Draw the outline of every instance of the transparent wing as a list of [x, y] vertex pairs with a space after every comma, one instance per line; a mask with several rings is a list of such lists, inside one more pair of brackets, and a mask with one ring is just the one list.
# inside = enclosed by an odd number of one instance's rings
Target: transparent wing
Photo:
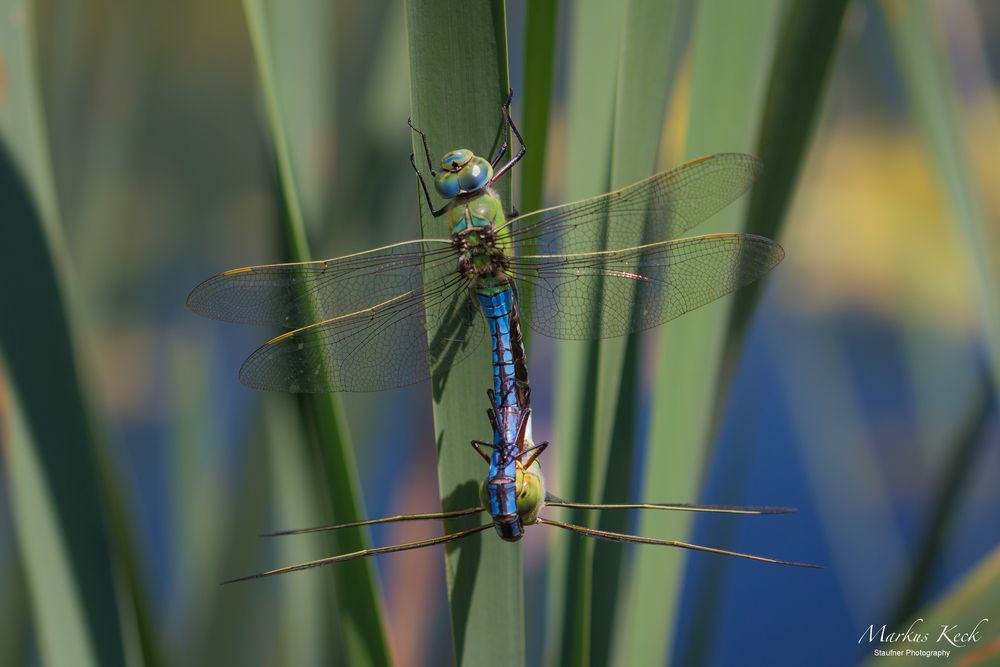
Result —
[[313, 262], [263, 265], [231, 270], [208, 279], [195, 288], [188, 297], [187, 304], [195, 313], [214, 319], [245, 324], [272, 325], [293, 329], [369, 308], [391, 298], [421, 288], [422, 278], [433, 278], [455, 270], [455, 256], [449, 240], [423, 240], [405, 242], [337, 258]]
[[717, 234], [657, 243], [629, 249], [572, 255], [518, 257], [513, 259], [510, 271], [517, 280], [533, 285], [534, 295], [525, 318], [534, 330], [554, 338], [584, 340], [618, 336], [656, 326], [710, 302], [764, 275], [782, 259], [784, 252], [778, 244], [764, 237], [739, 234]]
[[676, 238], [726, 206], [746, 191], [761, 170], [761, 162], [750, 154], [727, 153], [703, 157], [614, 192], [578, 202], [524, 214], [510, 221], [509, 233], [520, 254], [550, 255], [597, 252], [664, 241]]
[[[300, 393], [312, 393], [330, 391], [375, 391], [413, 384], [444, 371], [468, 356], [481, 342], [487, 325], [471, 297], [466, 279], [456, 274], [432, 291], [414, 290], [371, 308], [331, 319], [284, 334], [263, 345], [247, 359], [240, 371], [240, 382], [252, 388]], [[428, 344], [425, 320], [433, 327], [439, 327], [440, 335]]]

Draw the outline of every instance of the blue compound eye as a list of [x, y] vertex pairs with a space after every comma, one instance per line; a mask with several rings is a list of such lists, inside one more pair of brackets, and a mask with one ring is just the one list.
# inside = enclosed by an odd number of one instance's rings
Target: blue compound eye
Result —
[[442, 171], [435, 177], [434, 182], [435, 188], [442, 198], [450, 199], [456, 197], [460, 191], [459, 176], [454, 173], [446, 171]]
[[458, 174], [459, 184], [462, 191], [467, 192], [474, 192], [482, 188], [489, 182], [493, 175], [492, 167], [488, 161], [479, 157], [474, 157], [469, 163], [464, 166]]
[[446, 154], [441, 160], [441, 168], [446, 171], [451, 172], [456, 172], [463, 168], [471, 160], [475, 157], [471, 150], [465, 149], [457, 149]]

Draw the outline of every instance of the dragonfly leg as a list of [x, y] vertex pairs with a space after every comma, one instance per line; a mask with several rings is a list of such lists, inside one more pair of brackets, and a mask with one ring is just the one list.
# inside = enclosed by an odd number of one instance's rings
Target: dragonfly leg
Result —
[[423, 176], [415, 164], [413, 155], [411, 152], [410, 157], [411, 165], [417, 176], [428, 206], [433, 217], [439, 217], [447, 209], [447, 205], [443, 206], [439, 209], [435, 209]]
[[522, 461], [523, 468], [530, 468], [535, 461], [549, 445], [549, 441], [544, 441], [522, 451], [518, 456], [519, 459], [526, 455], [531, 454], [527, 461]]
[[509, 106], [505, 115], [505, 125], [513, 132], [519, 143], [519, 150], [510, 161], [494, 172], [494, 175], [490, 182], [491, 185], [496, 182], [522, 158], [526, 151], [522, 136], [520, 134], [509, 113]]
[[472, 440], [470, 444], [482, 458], [488, 463], [490, 463], [491, 457], [482, 449], [485, 447], [493, 448], [494, 444], [483, 441], [477, 440]]
[[[430, 196], [424, 177], [416, 165], [414, 155], [411, 151], [410, 158], [411, 166], [418, 178], [429, 209], [433, 217], [438, 217], [446, 211], [447, 204], [438, 209], [435, 208]], [[415, 127], [412, 122], [412, 117], [408, 121], [409, 128], [420, 135], [429, 171], [432, 177], [436, 176], [437, 172], [433, 167], [429, 151], [426, 133]]]
[[500, 105], [501, 123], [501, 131], [503, 135], [503, 141], [496, 156], [491, 163], [492, 167], [496, 168], [509, 148], [510, 126], [510, 107], [514, 91], [510, 90], [506, 100]]
[[[432, 177], [436, 175], [436, 170], [434, 169], [429, 150], [426, 133], [415, 127], [412, 121], [412, 118], [408, 118], [408, 124], [412, 131], [413, 131], [420, 135], [429, 171]], [[411, 153], [411, 164], [413, 161], [413, 157]], [[414, 170], [417, 171], [416, 167], [414, 164]]]

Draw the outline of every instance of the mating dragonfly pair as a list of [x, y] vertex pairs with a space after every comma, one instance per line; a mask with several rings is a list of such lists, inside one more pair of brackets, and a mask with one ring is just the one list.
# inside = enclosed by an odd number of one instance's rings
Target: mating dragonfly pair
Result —
[[[455, 541], [494, 526], [502, 539], [520, 540], [526, 525], [550, 525], [600, 539], [686, 548], [787, 565], [810, 565], [685, 543], [603, 531], [538, 517], [544, 505], [585, 509], [653, 509], [745, 514], [784, 513], [786, 508], [674, 504], [591, 504], [566, 502], [546, 493], [537, 458], [548, 444], [531, 442], [530, 393], [520, 326], [521, 317], [538, 333], [561, 339], [593, 339], [618, 336], [656, 326], [729, 293], [767, 273], [784, 257], [775, 241], [751, 234], [719, 234], [676, 238], [745, 193], [761, 168], [758, 159], [745, 154], [721, 154], [704, 157], [609, 194], [521, 215], [507, 214], [492, 185], [518, 162], [526, 150], [510, 115], [510, 97], [500, 106], [503, 141], [492, 161], [463, 148], [446, 153], [435, 170], [425, 134], [409, 123], [420, 136], [434, 188], [445, 203], [437, 209], [411, 153], [410, 160], [432, 215], [447, 220], [451, 234], [445, 238], [414, 240], [324, 261], [257, 266], [230, 270], [201, 283], [188, 297], [188, 306], [198, 314], [226, 321], [289, 328], [250, 355], [240, 370], [240, 381], [253, 388], [290, 392], [373, 391], [407, 385], [444, 374], [476, 349], [488, 329], [492, 340], [494, 388], [489, 391], [493, 441], [471, 443], [490, 466], [482, 488], [482, 505], [462, 510], [402, 516], [273, 533], [285, 535], [398, 521], [453, 519], [488, 511], [493, 522], [419, 542], [363, 550], [267, 571], [232, 581], [273, 575], [348, 560]], [[522, 313], [516, 286], [531, 285], [532, 297]], [[519, 152], [501, 166], [513, 133], [519, 143]]]

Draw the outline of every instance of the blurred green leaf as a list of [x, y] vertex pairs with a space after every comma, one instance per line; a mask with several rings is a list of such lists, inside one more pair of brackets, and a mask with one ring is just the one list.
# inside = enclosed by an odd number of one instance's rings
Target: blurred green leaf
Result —
[[[749, 195], [744, 231], [775, 239], [779, 238], [809, 146], [835, 56], [838, 37], [847, 4], [846, 0], [834, 0], [819, 3], [808, 0], [793, 0], [785, 12], [772, 61], [755, 154], [763, 161], [764, 168]], [[719, 417], [723, 413], [745, 336], [760, 294], [767, 283], [766, 279], [741, 288], [734, 296], [731, 317], [726, 335], [721, 379], [716, 394], [715, 410]], [[697, 592], [692, 613], [702, 627], [712, 627], [723, 598], [724, 572], [732, 561], [725, 559], [708, 559], [693, 584]], [[716, 462], [717, 485], [726, 495], [712, 500], [739, 504], [748, 461], [753, 455], [753, 445], [748, 442], [739, 448], [739, 454]], [[712, 545], [729, 545], [737, 527], [736, 522], [709, 522], [705, 540]], [[691, 638], [692, 645], [705, 644], [706, 639]]]
[[[410, 53], [412, 122], [428, 134], [433, 160], [451, 149], [466, 147], [483, 156], [499, 147], [500, 106], [509, 91], [504, 3], [499, 0], [480, 0], [457, 3], [450, 0], [407, 1], [407, 31]], [[446, 568], [455, 657], [458, 666], [521, 665], [525, 663], [523, 580], [520, 544], [502, 542], [490, 531], [447, 546]], [[468, 445], [470, 439], [489, 437], [489, 425], [483, 414], [488, 405], [485, 390], [492, 386], [487, 342], [469, 360], [432, 380], [440, 494], [444, 511], [479, 505], [479, 486], [487, 471], [481, 460]], [[444, 220], [431, 218], [423, 198], [413, 191], [420, 205], [422, 235], [439, 238], [448, 231]], [[426, 169], [419, 137], [414, 134], [412, 146], [418, 165]], [[510, 178], [505, 178], [497, 185], [502, 200], [510, 205]], [[467, 522], [448, 522], [448, 532], [484, 522], [481, 516]]]
[[[692, 312], [662, 328], [660, 335], [660, 355], [654, 381], [652, 419], [643, 488], [644, 499], [661, 502], [665, 493], [671, 501], [696, 501], [712, 427], [711, 420], [729, 303], [723, 300]], [[714, 0], [700, 3], [696, 6], [691, 59], [691, 101], [686, 153], [687, 159], [722, 151], [748, 151], [753, 145], [764, 93], [765, 75], [772, 59], [770, 49], [779, 18], [780, 2], [731, 3]], [[663, 664], [670, 656], [681, 589], [683, 554], [650, 549], [638, 551], [620, 643], [624, 664]], [[683, 539], [690, 530], [690, 517], [649, 512], [640, 516], [640, 534]], [[740, 206], [734, 204], [698, 229], [698, 233], [739, 230]], [[694, 664], [708, 656], [682, 656], [682, 664]]]
[[929, 3], [924, 0], [883, 0], [883, 7], [896, 60], [914, 115], [928, 145], [931, 167], [936, 171], [952, 209], [956, 230], [968, 256], [986, 345], [992, 369], [994, 386], [1000, 386], [1000, 271], [996, 237], [989, 228], [983, 210], [983, 205], [973, 179], [961, 124], [956, 109], [959, 103], [955, 85], [948, 71], [946, 55], [940, 44], [941, 39], [932, 26]]
[[[280, 99], [266, 3], [262, 0], [245, 0], [244, 5], [257, 64], [277, 167], [278, 193], [282, 215], [282, 230], [289, 261], [309, 261], [310, 256], [300, 200], [300, 190], [294, 168], [287, 122], [284, 117], [284, 108], [297, 100]], [[301, 396], [305, 430], [314, 449], [318, 451], [331, 507], [331, 523], [345, 523], [362, 519], [364, 514], [357, 488], [358, 473], [343, 421], [340, 400], [333, 393]], [[390, 659], [383, 629], [382, 614], [373, 566], [369, 559], [359, 559], [328, 568], [335, 583], [345, 645], [342, 652], [348, 664], [389, 664]], [[345, 529], [335, 532], [331, 539], [339, 553], [358, 551], [368, 546], [362, 529]]]
[[969, 485], [970, 476], [977, 468], [978, 455], [984, 451], [984, 437], [990, 426], [991, 409], [997, 398], [990, 377], [983, 371], [976, 393], [961, 424], [950, 445], [949, 455], [941, 474], [941, 478], [930, 505], [930, 516], [915, 549], [916, 557], [893, 614], [891, 627], [898, 628], [915, 612], [933, 578], [935, 567], [940, 561], [946, 538], [964, 489]]
[[[85, 344], [74, 338], [73, 323], [78, 320], [71, 270], [61, 228], [34, 51], [34, 4], [9, 0], [0, 3], [0, 66], [4, 73], [4, 103], [0, 107], [0, 214], [9, 232], [0, 249], [0, 276], [10, 285], [30, 283], [32, 288], [0, 291], [0, 303], [6, 315], [0, 321], [0, 347], [7, 359], [10, 380], [19, 397], [35, 452], [67, 552], [74, 585], [78, 587], [80, 610], [94, 657], [102, 664], [124, 664], [126, 651], [140, 653], [147, 665], [159, 662], [148, 611], [125, 504], [90, 413], [90, 402], [77, 368], [76, 351]], [[55, 599], [41, 599], [37, 588], [31, 590], [37, 622], [56, 621], [60, 611], [38, 607]], [[35, 628], [40, 641], [53, 641], [59, 634], [47, 628]], [[26, 560], [24, 568], [41, 567], [42, 560]]]
[[[34, 637], [30, 631], [29, 617], [23, 611], [29, 608], [29, 601], [23, 577], [16, 552], [17, 541], [13, 533], [14, 527], [11, 523], [14, 514], [4, 498], [3, 503], [3, 515], [9, 519], [3, 521], [0, 560], [0, 616], [8, 621], [0, 626], [0, 660], [5, 664], [18, 665], [27, 664], [31, 648], [35, 645]], [[0, 467], [0, 474], [6, 479], [7, 473]], [[1, 466], [4, 457], [0, 457]]]
[[[841, 26], [848, 4], [847, 0], [829, 0], [822, 2], [807, 0], [791, 0], [785, 13], [772, 62], [755, 153], [765, 167], [750, 193], [744, 228], [746, 232], [779, 239], [809, 147], [835, 57]], [[734, 295], [731, 320], [727, 334], [725, 376], [722, 386], [727, 386], [757, 301], [766, 281], [758, 281], [743, 288]]]
[[[655, 170], [668, 95], [673, 85], [681, 54], [677, 46], [688, 26], [686, 3], [655, 0], [631, 0], [626, 3], [623, 33], [620, 44], [611, 156], [610, 190], [623, 187], [651, 175]], [[628, 502], [631, 490], [635, 455], [635, 408], [639, 381], [640, 334], [600, 342], [598, 382], [593, 390], [598, 394], [593, 429], [595, 478], [605, 473], [599, 502]], [[583, 631], [590, 636], [590, 665], [613, 664], [613, 638], [619, 628], [618, 604], [625, 581], [621, 573], [625, 544], [594, 543], [592, 615]], [[599, 529], [628, 533], [630, 513], [604, 512], [599, 517]], [[631, 240], [634, 245], [641, 245], [644, 239], [640, 236]]]
[[[571, 201], [607, 192], [610, 185], [610, 164], [620, 44], [625, 11], [623, 3], [593, 2], [574, 4], [568, 62], [567, 153], [563, 162], [566, 182], [563, 200]], [[556, 349], [556, 372], [554, 452], [548, 459], [557, 463], [557, 474], [550, 477], [549, 487], [554, 479], [562, 480], [560, 486], [549, 490], [562, 497], [583, 502], [598, 498], [599, 481], [595, 472], [597, 434], [593, 430], [596, 424], [597, 376], [599, 369], [599, 346], [597, 342], [560, 341]], [[550, 605], [548, 663], [564, 665], [580, 665], [589, 662], [593, 542], [574, 535], [550, 534], [548, 572]], [[570, 514], [572, 522], [587, 525], [595, 518], [574, 510]]]
[[[248, 434], [244, 460], [240, 462], [234, 475], [235, 487], [225, 508], [226, 520], [216, 526], [220, 533], [221, 551], [208, 576], [214, 578], [213, 588], [221, 590], [217, 595], [207, 595], [200, 611], [201, 623], [193, 627], [194, 639], [191, 643], [194, 657], [188, 660], [183, 657], [176, 659], [181, 664], [213, 665], [258, 663], [277, 664], [262, 657], [262, 653], [281, 639], [274, 634], [284, 620], [280, 615], [283, 610], [272, 594], [283, 592], [288, 583], [274, 582], [274, 586], [234, 585], [220, 586], [218, 582], [239, 574], [274, 565], [274, 561], [261, 562], [261, 539], [257, 534], [269, 513], [271, 498], [263, 489], [267, 489], [270, 475], [268, 450], [272, 434], [268, 429], [268, 414], [261, 412], [249, 420], [246, 430]], [[317, 585], [312, 585], [324, 592], [327, 587]], [[329, 632], [336, 634], [336, 625]], [[259, 636], [255, 642], [247, 640]]]
[[[286, 527], [323, 525], [324, 518], [318, 511], [317, 493], [306, 446], [289, 446], [291, 438], [302, 440], [303, 435], [295, 422], [296, 414], [290, 401], [271, 400], [266, 407], [265, 420], [269, 464], [268, 469], [274, 503], [275, 526]], [[278, 663], [288, 665], [316, 665], [329, 663], [324, 651], [324, 635], [327, 631], [325, 620], [327, 616], [321, 589], [306, 577], [284, 577], [281, 582], [280, 603], [277, 615], [278, 645]], [[303, 562], [318, 556], [306, 549], [303, 540], [278, 540], [276, 551], [281, 555], [276, 562], [287, 563]], [[328, 536], [323, 535], [321, 540], [313, 540], [321, 544], [330, 543]]]
[[519, 205], [522, 211], [533, 211], [542, 207], [544, 191], [545, 164], [548, 144], [550, 113], [553, 90], [558, 4], [555, 0], [539, 0], [527, 3], [526, 10], [524, 45], [524, 89], [521, 93], [522, 134], [529, 149], [520, 163], [518, 168], [521, 184]]
[[[860, 618], [873, 609], [882, 609], [896, 591], [900, 564], [908, 563], [910, 551], [896, 519], [891, 488], [885, 479], [886, 471], [879, 458], [876, 435], [866, 420], [866, 409], [850, 371], [853, 350], [831, 325], [811, 327], [809, 339], [796, 345], [769, 343], [775, 348], [768, 353], [781, 361], [776, 367], [780, 380], [780, 394], [786, 397], [792, 432], [789, 442], [800, 443], [797, 453], [802, 463], [804, 482], [815, 500], [817, 522], [829, 554], [824, 566], [837, 573], [838, 585], [852, 618]], [[879, 555], [876, 560], [858, 558], [858, 535], [864, 536], [864, 550]], [[788, 576], [814, 576], [814, 572], [789, 572]]]
[[[46, 664], [98, 665], [98, 654], [85, 612], [86, 600], [81, 597], [70, 551], [62, 535], [58, 509], [54, 501], [59, 497], [51, 492], [44, 467], [37, 454], [39, 448], [32, 435], [27, 417], [6, 368], [6, 360], [0, 358], [0, 445], [5, 458], [6, 486], [9, 494], [17, 542], [31, 598], [31, 611], [37, 635], [39, 653]], [[123, 656], [119, 655], [120, 664], [124, 664]]]
[[[550, 115], [553, 90], [558, 7], [556, 0], [538, 0], [526, 4], [524, 47], [523, 89], [519, 105], [522, 119], [521, 133], [528, 148], [518, 167], [520, 179], [520, 197], [516, 204], [524, 213], [542, 208], [545, 182], [545, 168], [549, 136]], [[534, 290], [529, 282], [523, 282], [519, 287], [520, 304], [522, 312], [529, 312]], [[520, 251], [525, 254], [533, 254], [534, 240], [525, 240]], [[523, 327], [522, 334], [526, 347], [530, 347], [531, 327]]]

